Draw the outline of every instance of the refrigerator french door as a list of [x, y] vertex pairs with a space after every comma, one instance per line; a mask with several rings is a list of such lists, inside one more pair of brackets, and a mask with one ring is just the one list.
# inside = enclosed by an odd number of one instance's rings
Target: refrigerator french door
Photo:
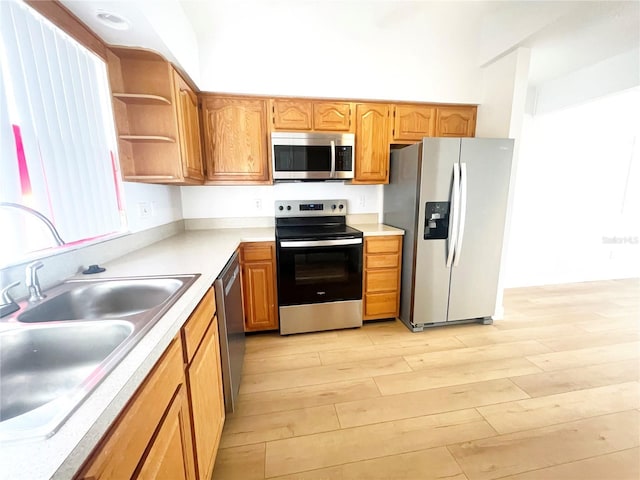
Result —
[[513, 142], [509, 139], [444, 138], [424, 139], [422, 143], [394, 151], [391, 156], [390, 183], [384, 190], [384, 223], [405, 229], [405, 239], [403, 250], [402, 283], [400, 318], [412, 330], [420, 332], [424, 327], [456, 322], [481, 320], [488, 323], [495, 312], [509, 187]]

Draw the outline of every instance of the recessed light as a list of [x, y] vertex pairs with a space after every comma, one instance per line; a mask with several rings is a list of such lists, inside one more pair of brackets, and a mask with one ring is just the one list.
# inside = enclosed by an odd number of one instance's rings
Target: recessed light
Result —
[[119, 30], [126, 30], [130, 28], [130, 24], [127, 20], [120, 16], [116, 14], [111, 13], [107, 11], [99, 10], [96, 15], [99, 21], [108, 27]]

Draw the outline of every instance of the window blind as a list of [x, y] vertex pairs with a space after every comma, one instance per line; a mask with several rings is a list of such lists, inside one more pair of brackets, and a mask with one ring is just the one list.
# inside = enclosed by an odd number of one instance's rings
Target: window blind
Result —
[[[104, 61], [88, 50], [46, 19], [19, 0], [2, 0], [0, 4], [0, 29], [1, 113], [0, 132], [2, 144], [0, 191], [0, 200], [24, 204], [39, 211], [51, 219], [67, 244], [77, 242], [121, 231], [126, 228], [120, 195], [116, 140], [107, 71]], [[15, 235], [27, 243], [40, 242], [28, 231], [19, 228]]]

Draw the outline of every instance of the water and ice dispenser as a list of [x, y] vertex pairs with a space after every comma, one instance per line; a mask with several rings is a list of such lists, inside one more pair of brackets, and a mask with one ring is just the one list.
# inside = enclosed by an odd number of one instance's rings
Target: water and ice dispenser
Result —
[[449, 226], [449, 214], [450, 202], [426, 202], [425, 209], [424, 234], [424, 239], [427, 240], [444, 239], [448, 238]]

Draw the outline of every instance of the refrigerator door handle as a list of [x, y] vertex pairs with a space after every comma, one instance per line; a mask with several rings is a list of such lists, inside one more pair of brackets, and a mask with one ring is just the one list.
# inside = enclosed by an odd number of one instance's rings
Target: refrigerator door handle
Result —
[[451, 214], [449, 226], [448, 245], [446, 268], [451, 268], [453, 261], [454, 253], [456, 249], [456, 244], [458, 233], [458, 226], [460, 191], [460, 172], [459, 165], [456, 161], [453, 166], [453, 180], [451, 202]]
[[468, 180], [466, 163], [460, 163], [461, 176], [460, 179], [460, 213], [458, 233], [456, 242], [454, 266], [458, 266], [462, 250], [466, 216], [467, 204], [467, 180]]

